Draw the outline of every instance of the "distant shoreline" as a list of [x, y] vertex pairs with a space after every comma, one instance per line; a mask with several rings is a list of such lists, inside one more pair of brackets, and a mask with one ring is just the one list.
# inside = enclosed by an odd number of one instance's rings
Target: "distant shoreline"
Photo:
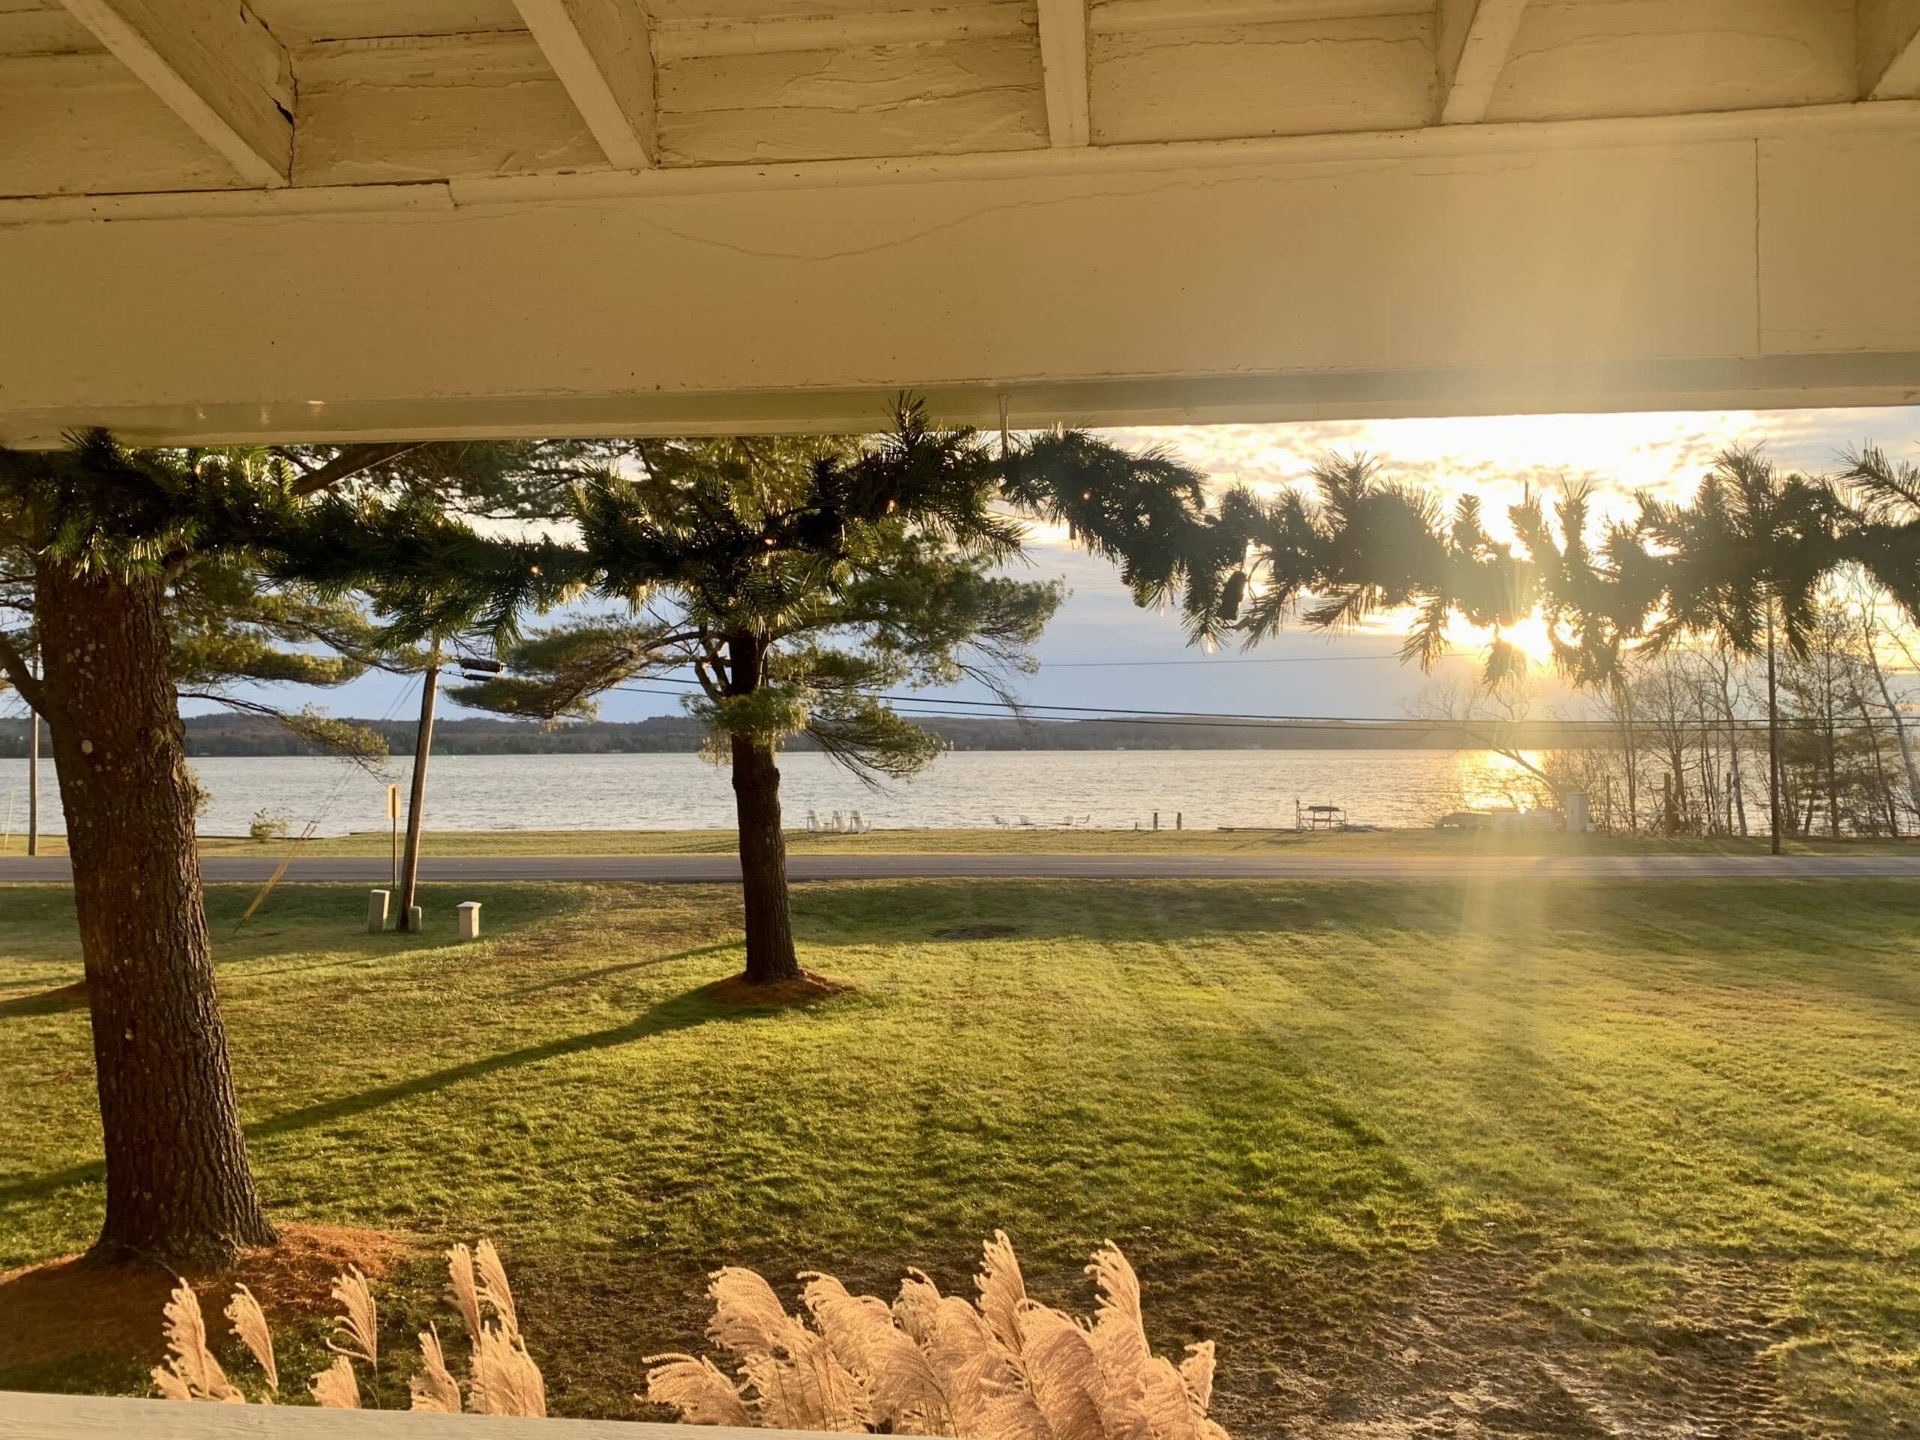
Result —
[[[1034, 721], [985, 717], [925, 721], [955, 752], [1112, 751], [1480, 750], [1488, 748], [1485, 739], [1449, 723], [1426, 721], [1235, 723], [1221, 720], [1096, 719], [1073, 721]], [[691, 754], [701, 749], [702, 727], [689, 717], [671, 716], [632, 722], [578, 722], [550, 728], [535, 722], [482, 718], [447, 718], [434, 727], [435, 755], [570, 755]], [[221, 714], [189, 716], [185, 722], [189, 757], [256, 758], [315, 756], [325, 753], [263, 716]], [[1545, 721], [1524, 727], [1510, 742], [1527, 749], [1609, 747], [1614, 739], [1609, 728], [1586, 722]], [[384, 737], [393, 756], [410, 756], [415, 728], [411, 721], [355, 720]], [[0, 758], [22, 758], [27, 752], [27, 729], [24, 719], [0, 720]], [[798, 754], [818, 749], [805, 735], [792, 738], [785, 748]]]

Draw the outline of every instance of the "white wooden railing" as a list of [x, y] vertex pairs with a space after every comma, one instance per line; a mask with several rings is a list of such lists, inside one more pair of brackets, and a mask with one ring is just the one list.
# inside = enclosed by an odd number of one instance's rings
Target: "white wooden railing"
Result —
[[802, 1432], [580, 1420], [531, 1420], [382, 1411], [340, 1411], [301, 1406], [243, 1406], [81, 1396], [47, 1395], [0, 1391], [0, 1440], [803, 1440]]

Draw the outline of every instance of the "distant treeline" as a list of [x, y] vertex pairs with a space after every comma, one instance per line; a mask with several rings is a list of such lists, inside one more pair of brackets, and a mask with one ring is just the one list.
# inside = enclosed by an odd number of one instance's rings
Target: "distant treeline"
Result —
[[[1069, 750], [1448, 749], [1483, 747], [1484, 739], [1445, 721], [1237, 724], [1206, 719], [1192, 722], [1145, 720], [1031, 721], [985, 717], [978, 719], [937, 719], [924, 722], [959, 751]], [[671, 716], [632, 722], [578, 722], [547, 729], [537, 723], [485, 718], [446, 719], [435, 726], [433, 753], [452, 755], [690, 753], [700, 749], [702, 727], [689, 717]], [[323, 753], [266, 717], [220, 713], [187, 718], [187, 752], [193, 756], [297, 756]], [[1539, 722], [1517, 734], [1503, 728], [1501, 743], [1531, 749], [1609, 746], [1610, 729], [1576, 722]], [[384, 737], [394, 755], [411, 755], [415, 732], [412, 721], [359, 721]], [[26, 755], [26, 721], [0, 719], [0, 758]], [[805, 736], [797, 736], [786, 747], [797, 752], [817, 748]]]

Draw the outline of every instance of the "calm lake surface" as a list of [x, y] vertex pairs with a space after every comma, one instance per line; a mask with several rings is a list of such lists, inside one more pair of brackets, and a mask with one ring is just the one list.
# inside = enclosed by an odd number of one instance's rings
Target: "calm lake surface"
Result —
[[[1440, 812], [1464, 805], [1518, 801], [1517, 767], [1483, 751], [1234, 751], [959, 752], [946, 755], [915, 780], [871, 791], [816, 753], [783, 756], [783, 799], [789, 828], [804, 828], [808, 812], [859, 811], [874, 828], [980, 828], [1002, 823], [1125, 829], [1150, 826], [1155, 809], [1169, 828], [1180, 811], [1188, 828], [1292, 826], [1299, 803], [1343, 805], [1352, 824], [1428, 826]], [[431, 762], [425, 826], [442, 831], [731, 828], [735, 821], [728, 773], [690, 754], [588, 756], [435, 756]], [[385, 829], [385, 783], [407, 783], [409, 761], [394, 761], [385, 779], [327, 758], [212, 758], [192, 762], [211, 799], [199, 826], [205, 835], [243, 835], [256, 811], [285, 812], [296, 835], [312, 824], [319, 835]], [[26, 820], [26, 761], [0, 759], [0, 805], [9, 835], [19, 837]], [[50, 762], [42, 772], [42, 825], [47, 834], [64, 830]]]

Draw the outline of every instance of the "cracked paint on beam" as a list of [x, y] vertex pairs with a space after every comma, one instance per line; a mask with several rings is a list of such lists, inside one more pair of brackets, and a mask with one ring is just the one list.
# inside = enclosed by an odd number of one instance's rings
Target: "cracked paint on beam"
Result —
[[239, 0], [61, 0], [65, 8], [249, 184], [272, 188], [291, 182], [294, 98], [288, 54], [263, 23]]
[[1608, 0], [1603, 4], [1530, 0], [1486, 118], [1490, 121], [1551, 120], [1605, 116], [1681, 114], [1847, 103], [1857, 99], [1853, 0]]
[[1424, 12], [1351, 18], [1117, 29], [1096, 22], [1093, 38], [1092, 91], [1093, 138], [1096, 145], [1418, 129], [1432, 120], [1432, 16]]
[[1048, 132], [1039, 53], [1029, 34], [1019, 38], [974, 39], [915, 45], [877, 45], [848, 49], [696, 56], [662, 61], [660, 69], [660, 148], [662, 168], [790, 161], [1017, 151], [1047, 146]]

